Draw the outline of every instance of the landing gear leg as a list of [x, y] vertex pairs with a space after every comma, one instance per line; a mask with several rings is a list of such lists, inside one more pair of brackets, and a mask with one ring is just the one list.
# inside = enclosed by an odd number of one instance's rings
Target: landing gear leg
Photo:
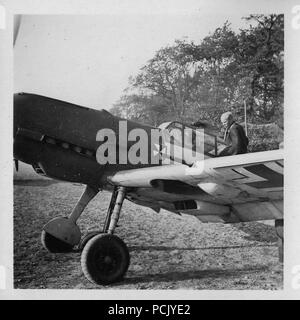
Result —
[[126, 191], [124, 187], [119, 187], [114, 190], [108, 210], [103, 229], [103, 233], [95, 236], [88, 241], [82, 252], [81, 259], [81, 265], [84, 274], [88, 280], [96, 284], [100, 284], [104, 285], [113, 283], [121, 280], [124, 276], [129, 266], [130, 257], [129, 256], [129, 252], [125, 243], [118, 237], [113, 234], [118, 222], [122, 205], [125, 197]]
[[49, 251], [54, 253], [65, 252], [69, 252], [73, 251], [73, 247], [79, 243], [81, 237], [81, 233], [76, 223], [85, 208], [92, 199], [99, 191], [98, 189], [87, 186], [86, 187], [80, 198], [68, 218], [62, 217], [55, 218], [48, 222], [44, 227], [42, 232], [41, 239], [43, 246]]
[[108, 209], [106, 217], [103, 228], [102, 232], [105, 233], [107, 233], [111, 221], [111, 217], [113, 213], [114, 207], [115, 206], [118, 193], [118, 187], [115, 187], [112, 194], [110, 203]]
[[124, 187], [120, 187], [115, 189], [112, 196], [112, 201], [110, 204], [103, 230], [103, 232], [106, 232], [110, 234], [113, 234], [117, 225], [119, 219], [122, 206], [125, 196], [125, 189]]
[[102, 233], [107, 233], [113, 212], [114, 206], [116, 202], [116, 198], [118, 193], [118, 189], [119, 188], [115, 187], [111, 197], [110, 205], [109, 206], [104, 224], [103, 229], [102, 227], [102, 232], [100, 230], [96, 231], [92, 231], [87, 233], [87, 234], [82, 237], [79, 246], [79, 251], [82, 251], [83, 249], [90, 239], [99, 234]]
[[91, 186], [86, 186], [86, 187], [80, 198], [70, 214], [68, 219], [74, 223], [78, 220], [83, 211], [88, 204], [95, 196], [99, 191], [98, 189], [90, 187]]
[[279, 260], [281, 262], [283, 262], [284, 246], [284, 240], [283, 223], [283, 219], [278, 219], [276, 220], [275, 221], [275, 225], [276, 233], [278, 237], [278, 242]]

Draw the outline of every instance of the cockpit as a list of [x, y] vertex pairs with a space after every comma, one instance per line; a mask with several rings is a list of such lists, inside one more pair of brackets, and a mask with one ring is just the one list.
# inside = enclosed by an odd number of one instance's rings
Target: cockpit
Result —
[[196, 150], [201, 150], [202, 154], [204, 153], [204, 158], [209, 158], [216, 157], [220, 151], [226, 147], [225, 143], [216, 134], [216, 133], [206, 127], [205, 125], [196, 127], [190, 125], [184, 124], [178, 121], [171, 122], [167, 122], [160, 124], [159, 129], [166, 130], [173, 140], [175, 145], [179, 145], [189, 149]]

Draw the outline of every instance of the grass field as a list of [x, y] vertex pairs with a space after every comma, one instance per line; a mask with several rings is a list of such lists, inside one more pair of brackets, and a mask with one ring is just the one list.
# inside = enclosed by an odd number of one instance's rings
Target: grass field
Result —
[[[83, 275], [80, 265], [80, 253], [58, 254], [48, 253], [40, 244], [40, 235], [43, 225], [50, 219], [57, 216], [67, 216], [83, 190], [83, 186], [47, 180], [17, 180], [14, 187], [14, 288], [99, 289], [247, 289], [283, 289], [283, 267], [278, 260], [277, 240], [273, 226], [260, 223], [247, 223], [231, 225], [201, 223], [194, 217], [185, 215], [179, 216], [163, 211], [157, 213], [147, 208], [141, 207], [125, 200], [116, 234], [127, 243], [131, 256], [131, 263], [124, 281], [110, 286], [97, 286], [89, 282]], [[103, 223], [110, 197], [109, 193], [103, 192], [93, 199], [82, 215], [79, 225], [83, 234], [89, 230], [95, 230]]]

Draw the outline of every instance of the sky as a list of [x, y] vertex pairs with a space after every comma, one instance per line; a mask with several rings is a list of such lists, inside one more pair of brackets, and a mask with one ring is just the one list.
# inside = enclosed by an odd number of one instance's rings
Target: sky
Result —
[[34, 93], [97, 109], [109, 109], [120, 98], [128, 84], [128, 76], [135, 76], [143, 65], [154, 56], [155, 52], [164, 46], [174, 44], [175, 39], [181, 39], [192, 40], [197, 43], [218, 27], [222, 26], [227, 19], [235, 31], [248, 24], [241, 19], [243, 15], [226, 15], [217, 14], [211, 15], [196, 13], [194, 14], [113, 14], [91, 15], [23, 15], [18, 35], [14, 49], [14, 92], [23, 92]]

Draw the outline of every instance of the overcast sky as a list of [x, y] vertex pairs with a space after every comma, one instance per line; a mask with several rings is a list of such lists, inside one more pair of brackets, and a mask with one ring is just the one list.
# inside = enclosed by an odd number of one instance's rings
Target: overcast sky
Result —
[[242, 15], [203, 15], [199, 13], [182, 15], [174, 14], [153, 14], [143, 15], [139, 14], [89, 15], [31, 15], [23, 16], [20, 29], [14, 50], [14, 91], [35, 93], [98, 109], [103, 108], [108, 109], [119, 99], [127, 85], [129, 76], [136, 75], [141, 67], [161, 48], [167, 45], [172, 45], [176, 39], [185, 39], [197, 42], [221, 25], [227, 20], [231, 23], [234, 30], [247, 25], [242, 19]]

